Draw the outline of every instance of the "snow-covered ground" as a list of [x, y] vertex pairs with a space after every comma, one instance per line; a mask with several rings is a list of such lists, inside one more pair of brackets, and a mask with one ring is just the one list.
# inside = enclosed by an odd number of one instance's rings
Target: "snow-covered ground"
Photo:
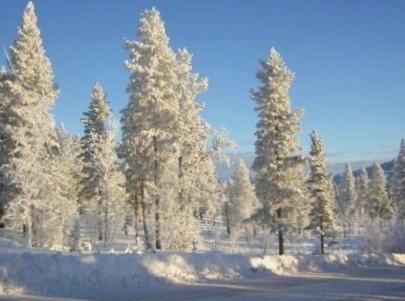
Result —
[[267, 300], [273, 297], [277, 300], [405, 300], [405, 254], [377, 255], [361, 255], [338, 251], [325, 256], [312, 255], [279, 256], [273, 255], [263, 256], [243, 254], [231, 254], [217, 251], [194, 253], [174, 253], [164, 252], [153, 254], [127, 253], [115, 251], [84, 254], [41, 250], [28, 250], [3, 237], [0, 241], [0, 290], [3, 294], [0, 300], [48, 300], [58, 300], [69, 298], [80, 300], [246, 300]]

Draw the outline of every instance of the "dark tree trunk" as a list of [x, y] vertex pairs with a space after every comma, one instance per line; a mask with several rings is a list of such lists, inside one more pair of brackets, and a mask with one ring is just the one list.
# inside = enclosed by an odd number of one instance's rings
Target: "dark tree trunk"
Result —
[[230, 235], [231, 235], [230, 219], [230, 215], [229, 204], [227, 201], [225, 205], [226, 222], [226, 226], [227, 234]]
[[182, 207], [183, 205], [183, 189], [182, 185], [183, 171], [183, 157], [180, 156], [178, 159], [178, 169], [179, 167], [178, 179], [181, 186], [180, 188], [179, 195], [179, 202]]
[[320, 223], [320, 228], [321, 232], [320, 237], [321, 249], [321, 253], [323, 256], [324, 252], [324, 232], [323, 223], [323, 219], [321, 216]]
[[[155, 245], [156, 249], [160, 250], [162, 248], [161, 244], [160, 227], [160, 201], [159, 196], [156, 196], [155, 203]], [[155, 135], [153, 138], [154, 159], [154, 181], [155, 187], [158, 187], [158, 169], [157, 148], [157, 138]]]
[[156, 198], [155, 203], [155, 219], [156, 223], [155, 234], [156, 245], [156, 249], [160, 250], [162, 248], [161, 244], [160, 229], [160, 202], [159, 198]]
[[149, 239], [149, 233], [147, 223], [147, 212], [144, 199], [144, 185], [142, 181], [141, 186], [141, 190], [140, 203], [142, 214], [142, 218], [144, 234], [145, 244], [147, 249], [151, 249], [151, 245]]
[[106, 246], [110, 239], [109, 234], [108, 216], [109, 216], [108, 208], [105, 208], [103, 214], [104, 212], [104, 221], [103, 230], [104, 242], [104, 246]]
[[102, 224], [101, 217], [102, 206], [101, 197], [103, 197], [101, 192], [99, 193], [100, 197], [100, 200], [98, 201], [97, 208], [97, 231], [98, 241], [102, 241], [103, 239], [103, 228]]
[[[278, 233], [279, 251], [279, 255], [284, 255], [284, 241], [282, 225], [279, 222], [278, 227]], [[280, 207], [277, 211], [278, 220], [279, 219], [281, 219], [282, 215], [281, 209]]]
[[139, 196], [135, 195], [134, 204], [134, 222], [135, 240], [135, 245], [138, 245], [139, 231], [139, 206], [138, 197]]
[[324, 234], [321, 234], [320, 238], [321, 246], [321, 253], [323, 256], [324, 252]]
[[284, 245], [283, 230], [280, 228], [278, 232], [279, 249], [279, 255], [284, 255]]

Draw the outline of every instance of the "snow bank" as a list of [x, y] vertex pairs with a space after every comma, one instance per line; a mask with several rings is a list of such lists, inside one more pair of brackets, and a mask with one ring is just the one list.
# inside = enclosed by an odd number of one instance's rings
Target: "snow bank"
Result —
[[249, 257], [245, 255], [234, 255], [215, 252], [195, 253], [166, 253], [146, 254], [104, 253], [82, 254], [50, 252], [4, 249], [0, 249], [0, 294], [17, 294], [22, 293], [64, 297], [96, 298], [108, 300], [117, 299], [123, 296], [140, 296], [144, 293], [157, 290], [170, 290], [184, 284], [194, 282], [213, 282], [262, 277], [264, 272], [280, 275], [286, 275], [304, 271], [318, 271], [343, 269], [352, 266], [358, 267], [364, 265], [405, 265], [405, 254], [381, 255], [346, 255], [342, 254], [294, 256], [279, 256]]
[[250, 269], [248, 258], [244, 256], [223, 255], [212, 252], [197, 254], [176, 254], [168, 253], [146, 254], [127, 254], [107, 253], [79, 254], [55, 252], [25, 251], [0, 249], [0, 294], [10, 293], [15, 294], [23, 292], [33, 294], [69, 297], [89, 297], [94, 296], [95, 292], [99, 295], [107, 296], [106, 299], [113, 298], [121, 293], [129, 294], [134, 293], [138, 295], [144, 291], [149, 291], [165, 287], [170, 288], [183, 283], [202, 281], [225, 280], [240, 278], [242, 269], [245, 273], [253, 273]]
[[319, 255], [295, 256], [285, 255], [279, 256], [275, 255], [260, 257], [254, 257], [250, 258], [250, 263], [254, 271], [265, 270], [278, 275], [287, 275], [296, 273], [302, 271], [310, 271], [314, 272], [343, 270], [352, 267], [378, 266], [391, 265], [405, 265], [405, 254], [356, 254], [334, 253], [335, 254]]
[[205, 252], [196, 254], [192, 253], [172, 254], [162, 253], [151, 256], [143, 260], [143, 264], [148, 271], [157, 277], [162, 277], [176, 283], [187, 282], [205, 281], [216, 280], [229, 280], [243, 278], [248, 273], [252, 273], [248, 257], [241, 255], [234, 255], [215, 252]]
[[271, 256], [257, 257], [250, 258], [250, 263], [252, 267], [256, 271], [262, 269], [270, 271], [276, 274], [283, 274], [292, 273], [298, 271], [299, 263], [299, 259], [293, 256], [284, 255], [280, 256], [272, 255]]
[[143, 264], [152, 274], [158, 277], [162, 277], [174, 282], [194, 282], [197, 278], [196, 272], [194, 268], [182, 257], [178, 255], [171, 255], [165, 258], [154, 258], [150, 257], [145, 260]]

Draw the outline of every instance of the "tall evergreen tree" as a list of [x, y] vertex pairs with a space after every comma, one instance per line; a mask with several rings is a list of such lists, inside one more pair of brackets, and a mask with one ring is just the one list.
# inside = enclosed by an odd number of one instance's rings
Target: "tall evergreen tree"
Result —
[[83, 114], [82, 121], [84, 125], [84, 134], [81, 138], [81, 150], [80, 157], [82, 161], [82, 176], [80, 186], [80, 209], [82, 226], [78, 225], [76, 229], [85, 228], [80, 230], [89, 232], [88, 235], [97, 237], [97, 240], [103, 240], [102, 221], [99, 216], [102, 200], [100, 196], [100, 188], [103, 184], [103, 179], [98, 164], [96, 155], [101, 149], [107, 138], [107, 125], [111, 118], [112, 113], [105, 94], [100, 84], [96, 83], [92, 89], [91, 98], [88, 111]]
[[199, 207], [200, 205], [199, 214], [201, 218], [204, 215], [212, 219], [218, 214], [219, 214], [223, 204], [224, 196], [223, 198], [224, 191], [223, 187], [218, 181], [215, 164], [221, 164], [230, 167], [229, 153], [235, 149], [236, 145], [229, 136], [227, 132], [223, 130], [211, 130], [210, 133], [211, 139], [209, 143], [209, 147], [204, 150], [200, 162], [198, 166], [199, 174], [197, 178], [197, 184], [199, 196]]
[[116, 150], [117, 146], [114, 135], [114, 130], [110, 128], [111, 124], [111, 110], [106, 96], [101, 86], [97, 82], [92, 91], [89, 109], [84, 115], [83, 121], [85, 130], [85, 134], [82, 138], [82, 151], [80, 157], [82, 158], [83, 164], [80, 196], [82, 201], [82, 211], [87, 211], [90, 222], [90, 227], [96, 230], [98, 238], [106, 244], [112, 240], [113, 232], [117, 219], [124, 218], [123, 214], [124, 200], [125, 195], [123, 191], [123, 175], [116, 159]]
[[127, 41], [126, 45], [129, 52], [129, 58], [126, 62], [127, 69], [131, 72], [129, 86], [128, 84], [129, 102], [123, 111], [122, 122], [123, 144], [122, 153], [127, 165], [127, 184], [130, 188], [132, 197], [137, 197], [142, 208], [145, 238], [147, 247], [150, 247], [146, 217], [146, 206], [153, 202], [155, 214], [155, 248], [162, 249], [161, 230], [161, 211], [162, 201], [169, 201], [165, 198], [172, 194], [166, 189], [172, 189], [172, 185], [168, 185], [171, 180], [175, 178], [173, 166], [176, 160], [175, 152], [177, 140], [174, 134], [177, 125], [176, 120], [179, 109], [178, 100], [175, 87], [178, 87], [177, 76], [176, 56], [169, 45], [169, 40], [166, 34], [164, 25], [157, 10], [154, 8], [143, 13], [138, 26], [139, 41]]
[[84, 164], [82, 172], [84, 176], [82, 180], [81, 198], [85, 200], [91, 200], [99, 191], [100, 183], [97, 182], [100, 180], [96, 166], [94, 153], [101, 148], [107, 136], [107, 127], [112, 117], [112, 113], [106, 96], [100, 84], [96, 83], [92, 89], [91, 98], [88, 111], [83, 114], [82, 121], [84, 125], [84, 134], [81, 140], [81, 145], [82, 151], [80, 155]]
[[0, 124], [1, 152], [4, 163], [1, 167], [3, 194], [2, 198], [7, 200], [5, 219], [11, 227], [23, 227], [28, 247], [41, 244], [39, 237], [40, 230], [46, 220], [42, 215], [50, 210], [47, 200], [53, 192], [53, 175], [49, 173], [48, 162], [55, 146], [54, 124], [50, 111], [58, 93], [53, 82], [53, 74], [50, 62], [45, 53], [37, 24], [37, 19], [33, 5], [30, 1], [24, 11], [21, 25], [18, 29], [17, 37], [9, 51], [9, 72], [8, 77], [3, 83], [7, 100], [2, 106], [0, 114]]
[[302, 111], [291, 111], [289, 93], [289, 89], [294, 76], [286, 67], [279, 53], [272, 48], [268, 60], [262, 61], [257, 76], [262, 85], [252, 93], [252, 98], [256, 101], [259, 120], [256, 133], [256, 157], [253, 167], [256, 172], [256, 193], [263, 206], [261, 211], [264, 222], [270, 225], [271, 229], [278, 232], [279, 242], [279, 253], [284, 255], [284, 232], [296, 222], [291, 217], [293, 212], [302, 207], [302, 201], [304, 194], [304, 185], [301, 171], [304, 163], [302, 156], [298, 154], [301, 149], [297, 137], [299, 130], [299, 121]]
[[226, 229], [228, 235], [230, 236], [232, 233], [232, 218], [231, 213], [232, 215], [231, 208], [233, 200], [232, 199], [233, 195], [232, 190], [233, 183], [232, 179], [229, 179], [228, 181], [223, 184], [224, 198], [225, 196], [224, 205], [224, 213]]
[[56, 246], [66, 246], [70, 245], [71, 232], [73, 229], [74, 224], [78, 217], [79, 197], [79, 184], [81, 176], [81, 163], [78, 157], [80, 152], [80, 140], [78, 136], [71, 135], [63, 128], [56, 128], [56, 137], [57, 147], [51, 159], [51, 166], [55, 184], [54, 189], [55, 199], [47, 198], [53, 209], [49, 221], [52, 221], [47, 228], [48, 235], [53, 235], [52, 240]]
[[368, 215], [373, 219], [377, 219], [378, 221], [387, 220], [391, 219], [393, 215], [393, 210], [391, 200], [389, 200], [387, 192], [386, 179], [385, 173], [380, 164], [375, 162], [372, 168], [370, 185], [369, 194], [369, 200], [366, 206]]
[[[96, 83], [92, 89], [91, 98], [88, 111], [83, 114], [82, 121], [84, 125], [84, 134], [81, 139], [82, 143], [82, 156], [84, 162], [90, 162], [94, 151], [95, 147], [94, 143], [97, 143], [103, 140], [107, 134], [107, 130], [108, 124], [111, 120], [112, 114], [111, 109], [106, 96], [100, 84]], [[91, 197], [94, 193], [90, 191], [88, 196]]]
[[[7, 141], [7, 137], [6, 133], [3, 128], [5, 125], [3, 120], [6, 117], [3, 112], [6, 111], [9, 104], [11, 94], [10, 96], [9, 84], [13, 81], [13, 76], [2, 66], [0, 69], [0, 107], [1, 127], [0, 134], [1, 132], [0, 141], [0, 167], [7, 163], [7, 155], [9, 151], [7, 146], [10, 146], [10, 143], [6, 143]], [[2, 228], [4, 225], [1, 221], [5, 211], [8, 199], [7, 194], [6, 179], [4, 174], [2, 168], [0, 168], [0, 224]]]
[[367, 170], [363, 167], [362, 167], [359, 175], [357, 178], [356, 186], [357, 192], [357, 207], [355, 211], [356, 215], [356, 219], [360, 220], [362, 216], [366, 213], [365, 208], [368, 200], [369, 192], [369, 180]]
[[254, 188], [250, 180], [250, 174], [248, 169], [244, 161], [240, 160], [238, 165], [234, 172], [231, 183], [230, 188], [230, 212], [231, 222], [232, 228], [236, 228], [244, 223], [253, 213], [258, 207], [258, 200], [257, 200]]
[[398, 218], [401, 220], [405, 220], [405, 139], [402, 138], [400, 148], [395, 164], [393, 190], [393, 198], [394, 200]]
[[339, 213], [341, 221], [343, 222], [344, 234], [352, 232], [354, 223], [353, 218], [354, 209], [357, 204], [357, 193], [355, 183], [355, 178], [354, 178], [351, 166], [348, 162], [345, 166], [345, 169], [343, 177], [343, 181], [340, 186], [339, 209]]
[[327, 170], [325, 154], [323, 145], [321, 139], [314, 130], [311, 135], [311, 148], [309, 160], [310, 172], [310, 177], [308, 181], [309, 189], [312, 199], [311, 206], [311, 210], [309, 214], [310, 222], [307, 228], [314, 230], [319, 233], [321, 245], [321, 254], [324, 254], [324, 236], [331, 236], [335, 234], [335, 229], [333, 211], [333, 186], [331, 183], [331, 177]]
[[[210, 128], [206, 121], [200, 115], [203, 106], [196, 101], [198, 94], [207, 88], [207, 79], [201, 78], [193, 72], [191, 63], [192, 57], [190, 53], [185, 49], [181, 49], [176, 55], [178, 80], [178, 86], [177, 88], [179, 100], [178, 104], [179, 108], [177, 119], [177, 125], [174, 129], [174, 133], [177, 141], [177, 166], [173, 167], [177, 170], [177, 196], [171, 204], [171, 209], [166, 211], [170, 226], [167, 239], [169, 248], [179, 250], [191, 249], [195, 247], [198, 240], [200, 231], [198, 215], [197, 214], [202, 186], [197, 185], [201, 172], [200, 166], [204, 163], [207, 150], [207, 144]], [[174, 213], [177, 218], [172, 218]]]

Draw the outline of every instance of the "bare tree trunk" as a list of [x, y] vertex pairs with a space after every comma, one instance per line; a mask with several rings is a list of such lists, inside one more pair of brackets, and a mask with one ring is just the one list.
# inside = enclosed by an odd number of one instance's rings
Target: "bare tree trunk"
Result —
[[149, 235], [147, 223], [147, 211], [146, 209], [144, 197], [145, 197], [144, 188], [144, 184], [145, 183], [141, 182], [141, 186], [140, 191], [141, 189], [140, 203], [142, 214], [142, 218], [144, 234], [145, 244], [147, 249], [151, 249], [151, 245], [149, 239]]
[[156, 244], [155, 248], [160, 250], [162, 248], [161, 244], [160, 229], [160, 202], [159, 198], [156, 198], [155, 203], [155, 223], [156, 221], [155, 232]]
[[321, 233], [320, 237], [321, 249], [321, 253], [323, 256], [324, 252], [324, 239], [323, 224], [323, 219], [321, 216], [320, 223], [320, 227]]
[[[103, 239], [103, 231], [101, 217], [101, 200], [99, 200], [97, 206], [97, 235], [98, 241], [102, 241]], [[101, 192], [100, 195], [101, 197]]]
[[226, 222], [226, 226], [227, 234], [230, 235], [231, 235], [230, 217], [230, 213], [229, 204], [227, 201], [225, 205]]
[[4, 204], [1, 203], [0, 206], [0, 228], [4, 228], [5, 226], [2, 220], [3, 217], [5, 212], [3, 211], [5, 211]]
[[109, 239], [108, 230], [108, 208], [105, 208], [104, 211], [104, 246], [107, 246], [107, 243]]
[[26, 221], [24, 225], [25, 233], [24, 231], [25, 237], [26, 245], [28, 248], [32, 248], [32, 216], [31, 209], [30, 211], [27, 218], [26, 217]]
[[[160, 249], [162, 248], [161, 244], [160, 227], [160, 199], [158, 195], [157, 194], [155, 201], [155, 245], [156, 249]], [[157, 154], [157, 138], [155, 135], [153, 138], [153, 144], [155, 157], [154, 164], [154, 182], [156, 189], [158, 186], [158, 162], [156, 154]]]
[[321, 253], [323, 256], [324, 252], [324, 234], [321, 234], [320, 238], [321, 244]]
[[283, 230], [282, 230], [280, 225], [278, 226], [280, 227], [278, 232], [279, 248], [279, 255], [284, 255], [284, 245]]
[[[278, 227], [278, 233], [279, 251], [279, 255], [284, 255], [284, 243], [283, 230], [281, 225], [279, 222]], [[277, 211], [277, 214], [279, 220], [281, 217], [281, 209], [280, 207]]]
[[183, 173], [183, 158], [181, 155], [178, 159], [178, 169], [179, 167], [178, 179], [181, 186], [180, 188], [179, 195], [179, 202], [182, 207], [184, 205], [183, 198], [183, 193], [184, 195], [182, 183]]
[[135, 239], [135, 243], [136, 247], [138, 245], [139, 231], [139, 210], [138, 195], [135, 195], [134, 204], [134, 223]]

